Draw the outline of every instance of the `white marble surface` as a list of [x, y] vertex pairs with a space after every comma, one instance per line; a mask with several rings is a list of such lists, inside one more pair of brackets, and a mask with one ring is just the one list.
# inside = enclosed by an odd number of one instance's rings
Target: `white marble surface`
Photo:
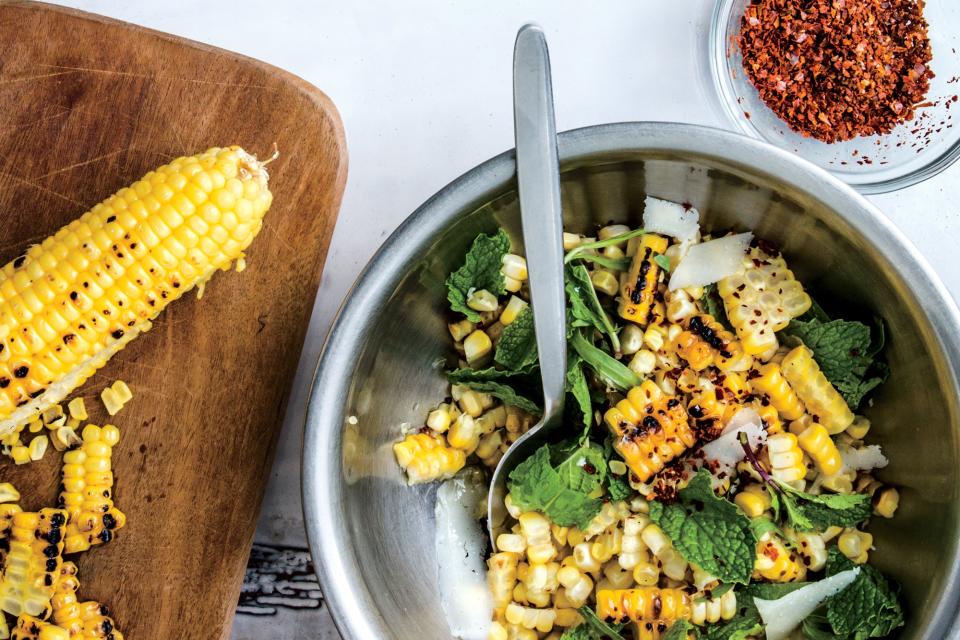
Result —
[[[405, 0], [331, 1], [173, 0], [157, 3], [140, 0], [76, 0], [62, 3], [162, 30], [258, 58], [298, 74], [327, 92], [338, 106], [346, 128], [350, 160], [349, 179], [340, 217], [334, 234], [257, 535], [260, 544], [305, 546], [299, 495], [299, 452], [305, 392], [325, 333], [340, 302], [360, 269], [392, 230], [425, 199], [456, 176], [489, 157], [512, 146], [510, 65], [515, 31], [523, 22], [536, 21], [545, 27], [551, 47], [559, 129], [623, 120], [671, 120], [722, 126], [722, 117], [712, 106], [705, 51], [712, 0], [605, 0], [589, 5], [571, 0], [515, 0], [500, 2]], [[960, 197], [950, 188], [960, 177], [960, 164], [937, 178], [898, 193], [872, 198], [931, 261], [955, 297], [960, 293], [960, 270], [953, 249], [960, 231]], [[338, 638], [323, 608], [310, 608], [310, 584], [276, 583], [279, 598], [267, 597], [266, 602], [290, 602], [307, 608], [279, 608], [271, 616], [238, 615], [233, 638]]]

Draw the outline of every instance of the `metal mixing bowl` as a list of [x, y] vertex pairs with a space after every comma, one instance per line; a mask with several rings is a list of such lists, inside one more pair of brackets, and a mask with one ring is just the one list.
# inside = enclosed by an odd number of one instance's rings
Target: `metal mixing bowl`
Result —
[[[630, 123], [586, 128], [561, 134], [560, 146], [566, 226], [585, 232], [610, 221], [638, 222], [645, 194], [695, 205], [710, 229], [749, 229], [781, 246], [801, 281], [819, 298], [839, 303], [861, 317], [881, 316], [886, 321], [891, 377], [865, 412], [873, 421], [872, 439], [882, 444], [892, 463], [880, 476], [901, 487], [902, 506], [894, 520], [874, 519], [875, 563], [902, 583], [909, 621], [900, 638], [939, 639], [958, 633], [958, 511], [960, 314], [948, 293], [917, 251], [878, 210], [837, 179], [779, 149], [731, 133], [680, 124]], [[437, 193], [396, 231], [363, 272], [333, 325], [317, 370], [306, 423], [303, 459], [303, 499], [311, 549], [327, 604], [343, 636], [349, 640], [405, 639], [438, 640], [451, 637], [438, 601], [434, 543], [434, 485], [407, 487], [390, 449], [405, 424], [422, 425], [427, 411], [447, 395], [442, 370], [452, 351], [446, 327], [447, 313], [444, 279], [460, 262], [475, 234], [502, 225], [520, 241], [514, 158], [510, 151], [479, 166]]]

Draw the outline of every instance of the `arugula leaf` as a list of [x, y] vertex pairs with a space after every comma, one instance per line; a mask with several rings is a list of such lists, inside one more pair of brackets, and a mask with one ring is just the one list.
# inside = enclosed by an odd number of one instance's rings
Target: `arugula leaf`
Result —
[[572, 316], [571, 327], [593, 327], [598, 331], [607, 335], [611, 342], [614, 353], [618, 353], [620, 349], [619, 337], [616, 329], [600, 302], [586, 268], [580, 264], [565, 267], [565, 289], [567, 300]]
[[[594, 474], [588, 474], [583, 463], [593, 459], [594, 453], [582, 451], [583, 447], [577, 447], [563, 459], [554, 462], [551, 445], [543, 445], [535, 453], [520, 464], [509, 474], [508, 488], [514, 503], [521, 509], [541, 511], [559, 526], [576, 526], [582, 529], [587, 527], [603, 506], [601, 500], [586, 495], [592, 491], [581, 491], [587, 487], [596, 487], [595, 481], [590, 476], [598, 475], [599, 483], [603, 481], [604, 466], [596, 468]], [[592, 449], [591, 443], [586, 443], [585, 447]]]
[[[591, 607], [584, 605], [577, 610], [583, 618], [584, 622], [577, 626], [575, 630], [585, 629], [586, 634], [575, 638], [577, 640], [625, 640], [620, 632], [624, 629], [625, 624], [611, 624], [604, 621], [598, 617]], [[565, 633], [560, 640], [570, 640]]]
[[623, 271], [628, 269], [632, 260], [630, 257], [612, 258], [599, 254], [581, 254], [576, 257], [586, 262], [591, 262], [599, 265], [605, 268], [617, 271]]
[[642, 381], [639, 376], [625, 365], [592, 344], [583, 334], [582, 330], [574, 330], [569, 343], [586, 364], [590, 366], [605, 383], [622, 391], [626, 391], [633, 386], [639, 385]]
[[783, 483], [778, 483], [781, 491], [769, 491], [775, 518], [779, 519], [783, 510], [789, 523], [797, 531], [821, 531], [831, 526], [852, 527], [869, 517], [872, 510], [870, 496], [863, 494], [828, 494], [814, 495], [799, 491]]
[[485, 289], [496, 295], [502, 295], [505, 291], [505, 281], [501, 272], [502, 258], [510, 249], [511, 243], [508, 235], [502, 228], [495, 235], [489, 236], [482, 233], [476, 237], [466, 255], [464, 263], [459, 269], [451, 273], [446, 280], [448, 300], [452, 310], [462, 313], [472, 322], [478, 322], [481, 318], [479, 313], [467, 306], [467, 299], [472, 291]]
[[679, 503], [666, 505], [655, 501], [650, 503], [650, 517], [669, 537], [678, 551], [687, 561], [695, 564], [724, 582], [748, 584], [753, 570], [754, 557], [757, 540], [752, 530], [750, 520], [730, 501], [716, 496], [711, 485], [711, 474], [705, 469], [701, 469], [684, 489], [679, 492]]
[[566, 377], [567, 392], [573, 396], [581, 412], [584, 426], [582, 439], [586, 439], [593, 425], [593, 415], [592, 400], [590, 396], [590, 391], [582, 365], [582, 359], [575, 355], [568, 354], [568, 366]]
[[871, 339], [871, 329], [866, 325], [857, 321], [837, 320], [824, 321], [815, 318], [806, 321], [794, 319], [784, 331], [799, 339], [813, 352], [814, 358], [827, 378], [843, 396], [851, 410], [855, 410], [868, 392], [886, 380], [890, 370], [884, 363], [875, 361], [877, 355], [883, 348], [884, 334], [881, 322], [876, 342]]
[[667, 256], [657, 253], [655, 253], [652, 259], [654, 263], [658, 265], [662, 269], [667, 272], [670, 272], [671, 265], [670, 260]]
[[519, 313], [512, 323], [504, 327], [495, 350], [494, 360], [507, 369], [515, 371], [525, 369], [535, 365], [538, 359], [533, 313], [528, 305]]
[[530, 414], [537, 415], [542, 413], [541, 408], [533, 401], [517, 392], [513, 387], [504, 383], [491, 380], [486, 381], [464, 381], [460, 383], [476, 391], [489, 394], [499, 399], [505, 404], [517, 407]]
[[696, 627], [686, 619], [679, 619], [673, 623], [662, 637], [662, 640], [687, 640], [689, 634], [694, 633], [695, 637], [699, 637], [699, 633]]
[[646, 232], [642, 229], [636, 229], [607, 239], [581, 244], [567, 253], [564, 259], [565, 264], [569, 263], [575, 259], [585, 259], [589, 251], [603, 248], [621, 243], [630, 239], [644, 234]]
[[[904, 625], [904, 615], [898, 599], [898, 587], [887, 580], [878, 570], [868, 565], [860, 565], [861, 570], [855, 581], [839, 593], [831, 597], [825, 602], [826, 617], [837, 636], [857, 640], [886, 636], [895, 629]], [[830, 576], [853, 567], [853, 563], [839, 552], [838, 548], [832, 547], [829, 551], [825, 575]]]
[[718, 287], [716, 283], [712, 283], [705, 286], [703, 295], [698, 301], [702, 308], [726, 329], [732, 332], [734, 330], [727, 317], [723, 301], [718, 292]]

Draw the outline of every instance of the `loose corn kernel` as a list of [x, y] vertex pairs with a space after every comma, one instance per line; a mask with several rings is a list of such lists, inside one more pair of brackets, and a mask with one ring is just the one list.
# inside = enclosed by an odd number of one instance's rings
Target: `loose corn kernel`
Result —
[[484, 359], [491, 351], [493, 346], [490, 338], [483, 330], [477, 329], [470, 334], [463, 342], [464, 354], [468, 364], [472, 365]]
[[498, 536], [496, 540], [496, 545], [498, 550], [504, 552], [508, 552], [520, 554], [526, 550], [526, 543], [522, 535], [507, 533], [503, 533]]
[[615, 296], [619, 288], [619, 282], [617, 278], [611, 271], [604, 269], [596, 269], [590, 276], [591, 282], [597, 290], [610, 296]]
[[109, 415], [114, 416], [121, 410], [123, 405], [114, 389], [109, 386], [101, 391], [101, 399]]
[[583, 241], [583, 237], [578, 234], [563, 232], [563, 245], [564, 251], [570, 251], [580, 246]]
[[658, 583], [660, 575], [660, 571], [656, 565], [650, 562], [643, 561], [637, 564], [633, 569], [633, 580], [640, 586], [654, 586]]
[[713, 598], [695, 598], [691, 606], [691, 612], [690, 621], [696, 625], [713, 624], [723, 620], [731, 620], [737, 612], [737, 604], [735, 592], [731, 589], [721, 596]]
[[645, 349], [641, 349], [635, 353], [628, 364], [628, 367], [635, 373], [641, 376], [647, 376], [655, 370], [656, 366], [656, 356], [652, 351]]
[[665, 342], [665, 336], [660, 326], [653, 326], [647, 328], [644, 332], [643, 338], [644, 344], [648, 349], [654, 352], [660, 351], [663, 347]]
[[447, 325], [454, 342], [460, 342], [466, 338], [469, 334], [473, 332], [475, 328], [475, 324], [468, 319], [464, 319], [457, 322], [451, 323]]
[[528, 273], [526, 260], [521, 256], [507, 252], [502, 258], [501, 274], [506, 277], [522, 282], [528, 280]]
[[516, 296], [512, 296], [500, 316], [499, 320], [505, 327], [515, 321], [518, 315], [530, 305], [524, 300]]
[[39, 433], [44, 427], [43, 423], [39, 419], [35, 419], [28, 424], [28, 433]]
[[846, 529], [839, 537], [837, 543], [838, 549], [855, 564], [865, 564], [868, 559], [868, 555], [873, 543], [873, 538], [871, 534], [854, 529]]
[[449, 406], [445, 403], [440, 405], [435, 409], [429, 413], [426, 421], [426, 425], [433, 430], [439, 433], [445, 433], [450, 425], [452, 420]]
[[423, 483], [452, 476], [465, 466], [466, 454], [462, 450], [447, 446], [442, 436], [425, 433], [409, 434], [404, 440], [393, 445], [394, 452], [400, 467], [405, 470], [409, 484]]
[[856, 440], [863, 440], [869, 431], [871, 426], [870, 420], [863, 416], [855, 416], [853, 422], [847, 427], [846, 432], [849, 436]]
[[[630, 228], [626, 225], [622, 224], [613, 224], [602, 227], [598, 232], [597, 236], [599, 240], [604, 241], [630, 232]], [[627, 240], [624, 240], [612, 246], [617, 246], [622, 249], [626, 246]]]
[[497, 297], [489, 291], [485, 289], [481, 289], [470, 293], [467, 299], [467, 306], [475, 311], [484, 312], [491, 312], [496, 310], [499, 305]]
[[20, 497], [20, 494], [12, 484], [8, 482], [0, 483], [0, 504], [5, 503], [10, 503], [19, 501]]
[[86, 409], [84, 399], [78, 396], [72, 399], [68, 404], [68, 410], [71, 417], [81, 421], [88, 418], [87, 410]]
[[20, 465], [30, 462], [30, 453], [28, 447], [20, 445], [12, 447], [10, 452], [10, 456], [15, 463], [15, 464]]
[[898, 490], [896, 488], [887, 486], [874, 493], [873, 498], [873, 513], [885, 518], [892, 518], [898, 508], [900, 499]]
[[681, 323], [697, 313], [698, 309], [689, 295], [683, 289], [678, 291], [668, 292], [668, 298], [666, 306], [666, 316], [669, 321], [675, 323]]
[[815, 463], [820, 472], [826, 475], [836, 474], [841, 468], [843, 463], [840, 453], [825, 427], [817, 423], [813, 423], [796, 438], [801, 449], [805, 451]]
[[734, 502], [743, 512], [747, 516], [751, 518], [763, 515], [771, 507], [771, 500], [764, 487], [758, 483], [750, 483], [741, 489], [734, 498]]
[[519, 625], [526, 629], [536, 630], [543, 633], [551, 631], [554, 625], [556, 617], [556, 612], [552, 609], [538, 609], [530, 607], [525, 607], [516, 603], [512, 602], [506, 606], [505, 617], [508, 623]]
[[643, 330], [635, 324], [629, 323], [620, 331], [619, 337], [621, 348], [621, 352], [625, 355], [630, 355], [639, 351], [643, 345]]
[[39, 420], [45, 423], [50, 423], [55, 421], [64, 415], [63, 407], [59, 404], [55, 404], [43, 410], [40, 415], [34, 418], [33, 420]]
[[49, 442], [47, 435], [40, 435], [33, 438], [30, 443], [28, 448], [31, 461], [38, 461], [42, 459], [47, 449]]
[[463, 413], [456, 419], [447, 432], [447, 441], [450, 446], [462, 450], [468, 455], [475, 450], [479, 442], [479, 435], [474, 418], [467, 413]]

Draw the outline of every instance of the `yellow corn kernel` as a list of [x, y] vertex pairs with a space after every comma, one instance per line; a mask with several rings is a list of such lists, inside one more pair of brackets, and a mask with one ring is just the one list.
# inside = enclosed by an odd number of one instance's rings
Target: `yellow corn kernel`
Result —
[[79, 584], [76, 565], [71, 562], [64, 562], [55, 585], [55, 592], [51, 601], [53, 621], [60, 627], [67, 630], [71, 638], [81, 638], [85, 640], [106, 640], [110, 638], [117, 640], [123, 640], [123, 636], [117, 628], [106, 607], [99, 603], [91, 601], [80, 603], [77, 596]]
[[676, 550], [664, 532], [655, 524], [646, 525], [640, 537], [659, 562], [665, 575], [669, 578], [676, 580], [684, 580], [688, 564]]
[[714, 360], [714, 353], [709, 344], [700, 338], [691, 331], [682, 331], [673, 343], [672, 348], [680, 357], [684, 359], [692, 370], [699, 372], [713, 364]]
[[487, 578], [488, 586], [492, 597], [495, 610], [500, 611], [511, 601], [513, 591], [517, 581], [519, 554], [507, 552], [499, 552], [491, 555], [487, 562], [488, 569]]
[[[6, 562], [7, 550], [9, 546], [9, 538], [12, 527], [13, 517], [22, 511], [21, 507], [17, 504], [13, 503], [0, 503], [0, 541], [4, 541], [0, 546], [0, 567], [6, 566]], [[4, 617], [0, 614], [0, 618]]]
[[511, 297], [500, 316], [499, 320], [502, 325], [506, 326], [512, 323], [522, 311], [530, 305], [526, 301], [516, 296], [511, 296]]
[[616, 295], [619, 287], [619, 283], [617, 278], [611, 271], [604, 269], [597, 269], [590, 274], [590, 279], [595, 289], [610, 296]]
[[863, 416], [855, 416], [853, 422], [847, 427], [846, 432], [850, 437], [856, 440], [863, 440], [869, 431], [871, 426], [871, 421]]
[[40, 435], [33, 438], [28, 446], [29, 456], [31, 461], [38, 461], [42, 459], [47, 449], [49, 442], [49, 438], [45, 435]]
[[125, 404], [132, 399], [133, 395], [127, 384], [122, 380], [116, 380], [111, 386], [121, 404]]
[[803, 461], [803, 453], [799, 447], [797, 437], [791, 433], [781, 433], [768, 437], [766, 446], [771, 468], [772, 475], [780, 481], [788, 483], [803, 479], [807, 473]]
[[846, 529], [839, 537], [837, 543], [838, 549], [855, 564], [865, 564], [868, 559], [868, 555], [873, 543], [873, 536], [868, 533], [859, 531], [855, 529]]
[[758, 483], [749, 483], [738, 492], [734, 498], [734, 502], [747, 517], [754, 518], [762, 515], [771, 507], [771, 500], [764, 487]]
[[56, 509], [43, 509], [38, 512], [20, 512], [13, 514], [9, 536], [9, 545], [4, 572], [0, 584], [0, 608], [11, 615], [18, 616], [25, 613], [29, 615], [46, 617], [54, 591], [54, 585], [60, 571], [61, 557], [64, 545], [62, 531], [67, 519], [67, 511]]
[[399, 465], [406, 472], [409, 484], [417, 484], [450, 477], [465, 466], [466, 454], [462, 450], [447, 446], [445, 439], [440, 435], [425, 433], [408, 434], [403, 440], [392, 445]]
[[493, 346], [490, 337], [482, 329], [477, 329], [470, 334], [463, 342], [464, 354], [468, 364], [472, 365], [481, 361], [491, 352]]
[[43, 423], [39, 419], [35, 419], [27, 425], [27, 429], [29, 433], [39, 433], [44, 427]]
[[81, 443], [82, 441], [74, 428], [65, 426], [57, 429], [52, 433], [52, 442], [54, 446], [59, 452]]
[[123, 527], [126, 521], [125, 515], [114, 506], [112, 495], [113, 484], [112, 461], [112, 450], [119, 440], [120, 435], [117, 427], [108, 424], [102, 427], [91, 424], [84, 428], [81, 447], [65, 453], [63, 458], [61, 504], [67, 510], [68, 520], [65, 532], [65, 553], [70, 554], [86, 550], [93, 546], [108, 542], [114, 538], [115, 531]]
[[760, 376], [752, 379], [750, 383], [754, 393], [760, 393], [766, 396], [782, 418], [789, 421], [801, 418], [805, 414], [803, 405], [781, 374], [781, 369], [778, 364], [770, 362], [763, 365], [759, 370]]
[[873, 512], [877, 515], [886, 518], [892, 518], [898, 508], [900, 499], [898, 490], [896, 488], [887, 486], [880, 489], [873, 494]]
[[27, 614], [23, 614], [18, 617], [17, 624], [12, 633], [11, 640], [70, 640], [71, 636], [67, 630], [38, 618]]
[[95, 601], [87, 601], [79, 604], [80, 615], [83, 622], [85, 635], [83, 640], [110, 640], [111, 636], [115, 640], [123, 640], [123, 635], [115, 627], [113, 621], [109, 616], [109, 612], [105, 606]]
[[741, 273], [722, 279], [718, 284], [718, 292], [723, 300], [728, 319], [734, 327], [746, 353], [756, 355], [774, 351], [779, 346], [775, 333], [784, 328], [790, 320], [806, 312], [813, 303], [787, 266], [782, 256], [771, 257], [758, 249], [752, 249], [750, 255], [745, 258], [746, 269]]
[[68, 410], [71, 417], [81, 421], [86, 420], [88, 417], [83, 397], [77, 397], [72, 399], [68, 404]]
[[0, 291], [0, 318], [12, 337], [0, 339], [6, 355], [0, 362], [0, 435], [27, 421], [32, 414], [61, 401], [136, 336], [150, 328], [150, 321], [175, 299], [238, 259], [260, 230], [263, 217], [271, 203], [267, 174], [261, 162], [238, 147], [211, 150], [189, 158], [179, 158], [112, 196], [0, 269], [4, 283]]
[[507, 252], [501, 259], [501, 274], [506, 277], [522, 282], [528, 280], [528, 273], [526, 260], [521, 256]]
[[688, 619], [691, 615], [689, 595], [682, 589], [643, 587], [644, 588], [601, 590], [597, 592], [597, 615], [603, 620], [617, 622], [628, 620], [639, 622], [662, 621], [670, 623], [679, 619]]
[[101, 391], [101, 399], [109, 415], [112, 416], [116, 415], [122, 408], [122, 403], [116, 393], [111, 387], [107, 387]]
[[805, 565], [795, 552], [788, 550], [780, 538], [773, 534], [769, 533], [763, 535], [757, 546], [757, 554], [754, 569], [755, 577], [764, 579], [774, 582], [790, 582], [803, 581], [806, 577], [807, 570]]
[[820, 472], [826, 475], [832, 475], [839, 471], [843, 463], [840, 453], [825, 427], [816, 423], [812, 423], [802, 433], [797, 436], [797, 441], [801, 449], [805, 451], [815, 463]]
[[696, 443], [696, 436], [690, 428], [686, 410], [681, 402], [663, 394], [653, 381], [648, 380], [629, 391], [626, 398], [605, 412], [604, 420], [614, 435], [614, 446], [635, 475], [644, 483], [667, 464]]
[[737, 612], [737, 603], [735, 591], [731, 589], [720, 597], [710, 598], [705, 597], [695, 598], [691, 606], [691, 622], [696, 625], [713, 624], [723, 620], [731, 620]]
[[619, 315], [624, 319], [645, 327], [648, 324], [660, 273], [660, 269], [653, 259], [656, 254], [662, 254], [667, 250], [668, 242], [666, 238], [653, 234], [644, 234], [632, 259], [630, 267], [624, 277], [620, 292]]
[[541, 514], [536, 512], [527, 512], [520, 515], [518, 519], [522, 533], [527, 544], [526, 552], [528, 561], [535, 564], [544, 564], [551, 561], [557, 554], [557, 550], [552, 541], [549, 520]]
[[808, 570], [813, 571], [818, 571], [824, 568], [828, 557], [828, 553], [824, 539], [822, 535], [811, 532], [796, 532], [790, 529], [786, 529], [785, 534], [793, 543], [793, 547], [803, 559], [804, 563]]
[[835, 435], [845, 430], [854, 421], [854, 416], [843, 398], [826, 378], [813, 357], [812, 351], [802, 344], [789, 352], [781, 364], [782, 372], [784, 377], [811, 414], [818, 417], [821, 424], [825, 426], [830, 435]]
[[15, 464], [20, 465], [30, 462], [30, 453], [28, 447], [20, 445], [12, 447], [10, 452], [10, 456], [15, 463]]
[[57, 421], [58, 420], [65, 415], [62, 406], [59, 404], [54, 404], [44, 409], [39, 416], [35, 417], [34, 420], [39, 420], [46, 424]]
[[552, 609], [538, 609], [530, 607], [525, 607], [514, 602], [512, 602], [507, 605], [505, 612], [505, 618], [508, 623], [521, 626], [526, 629], [534, 629], [540, 632], [545, 633], [552, 630], [556, 619], [556, 612]]
[[778, 412], [772, 405], [759, 402], [754, 402], [752, 405], [760, 416], [764, 424], [766, 430], [770, 435], [780, 433], [784, 430], [782, 421]]
[[445, 433], [449, 428], [453, 418], [452, 413], [448, 404], [444, 403], [429, 413], [426, 422], [426, 426], [438, 433]]
[[471, 292], [467, 299], [466, 303], [469, 308], [479, 312], [490, 312], [494, 311], [498, 308], [499, 304], [497, 297], [492, 293], [484, 288]]
[[468, 335], [474, 331], [475, 327], [474, 323], [467, 319], [464, 319], [457, 322], [448, 324], [448, 329], [455, 343], [456, 342], [460, 342], [465, 339]]
[[12, 484], [7, 482], [0, 483], [0, 503], [6, 503], [17, 502], [20, 498], [20, 494]]

